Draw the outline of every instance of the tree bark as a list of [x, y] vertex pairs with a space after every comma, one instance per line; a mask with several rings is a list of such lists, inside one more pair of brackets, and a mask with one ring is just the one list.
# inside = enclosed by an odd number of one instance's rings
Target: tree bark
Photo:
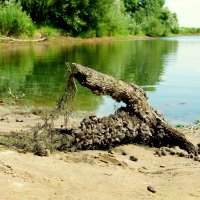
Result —
[[73, 142], [76, 147], [80, 149], [98, 149], [109, 148], [120, 144], [129, 143], [140, 143], [156, 147], [169, 146], [178, 146], [190, 153], [196, 153], [196, 149], [192, 143], [185, 138], [184, 134], [172, 127], [149, 105], [145, 91], [135, 84], [129, 84], [115, 78], [75, 63], [72, 63], [76, 70], [76, 71], [73, 75], [81, 85], [90, 89], [94, 94], [101, 95], [108, 95], [118, 102], [123, 101], [126, 105], [126, 107], [118, 109], [114, 115], [102, 118], [98, 118], [94, 116], [83, 120], [80, 127], [75, 130], [72, 130], [72, 134], [74, 138]]

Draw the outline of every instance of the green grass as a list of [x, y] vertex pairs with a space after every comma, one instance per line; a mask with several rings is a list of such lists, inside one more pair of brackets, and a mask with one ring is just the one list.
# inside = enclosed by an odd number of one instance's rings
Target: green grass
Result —
[[42, 35], [43, 36], [54, 37], [58, 37], [63, 35], [67, 35], [67, 31], [66, 33], [65, 31], [61, 29], [48, 26], [44, 25], [46, 26], [42, 26], [37, 29], [36, 32]]

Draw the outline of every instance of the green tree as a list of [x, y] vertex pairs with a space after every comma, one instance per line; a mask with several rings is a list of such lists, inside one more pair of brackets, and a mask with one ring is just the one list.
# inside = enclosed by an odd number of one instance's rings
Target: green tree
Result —
[[84, 19], [87, 14], [88, 16], [88, 13], [86, 13], [86, 9], [88, 4], [88, 0], [72, 0], [74, 1], [68, 0], [53, 0], [51, 3], [50, 8], [51, 12], [50, 21], [56, 26], [64, 29], [77, 35], [77, 33], [78, 33], [82, 31], [83, 27], [87, 26], [87, 24], [85, 20]]
[[37, 23], [38, 24], [43, 24], [48, 22], [49, 18], [49, 5], [51, 1], [52, 0], [18, 0], [19, 4], [20, 2], [22, 6], [24, 11], [25, 11], [29, 14], [33, 21]]
[[[75, 36], [88, 37], [123, 34], [136, 34], [142, 31], [145, 34], [154, 36], [167, 35], [170, 33], [178, 33], [179, 29], [178, 20], [175, 14], [170, 12], [168, 9], [164, 8], [165, 0], [16, 0], [16, 1], [22, 5], [23, 11], [30, 15], [31, 19], [38, 25], [47, 25], [63, 29], [70, 35]], [[7, 0], [0, 0], [0, 4], [7, 2], [15, 2], [15, 0], [6, 1]]]
[[127, 12], [131, 14], [135, 13], [139, 8], [140, 6], [140, 0], [124, 0], [124, 5]]
[[179, 31], [179, 26], [177, 17], [175, 13], [171, 13], [168, 9], [163, 9], [161, 14], [160, 19], [161, 19], [163, 24], [165, 25], [166, 29], [166, 30], [169, 34], [170, 32], [173, 33], [177, 34]]
[[145, 12], [145, 15], [148, 16], [152, 16], [159, 15], [159, 14], [163, 7], [165, 3], [165, 0], [124, 0], [124, 5], [126, 9], [126, 11], [132, 14], [133, 14], [138, 11], [141, 12]]
[[178, 21], [178, 20], [175, 14], [170, 12], [168, 9], [164, 8], [165, 0], [124, 0], [124, 4], [127, 12], [129, 12], [134, 19], [135, 19], [136, 23], [141, 25], [143, 29], [143, 31], [146, 35], [155, 36], [162, 36], [167, 35], [171, 32], [174, 33], [178, 33], [179, 28]]
[[155, 37], [157, 36], [161, 37], [159, 36], [164, 36], [165, 31], [165, 27], [164, 26], [159, 19], [158, 19], [154, 17], [150, 17], [146, 19], [147, 20], [143, 22], [143, 29], [145, 32], [147, 36]]
[[160, 18], [160, 16], [162, 12], [165, 1], [166, 0], [143, 0], [142, 7], [144, 10], [147, 17], [154, 16], [152, 17]]
[[120, 30], [125, 29], [127, 18], [123, 11], [124, 7], [122, 2], [118, 0], [73, 0], [75, 1], [67, 0], [53, 0], [51, 6], [52, 15], [51, 17], [55, 26], [58, 26], [67, 30], [73, 34], [78, 36], [82, 32], [87, 32], [88, 30], [92, 30], [95, 36], [112, 35]]

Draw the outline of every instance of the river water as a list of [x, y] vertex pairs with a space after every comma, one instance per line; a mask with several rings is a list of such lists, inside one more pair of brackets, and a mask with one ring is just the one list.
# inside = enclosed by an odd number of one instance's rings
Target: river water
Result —
[[[34, 106], [43, 106], [53, 107], [63, 90], [66, 78], [66, 69], [65, 62], [76, 62], [113, 76], [124, 81], [136, 83], [146, 90], [151, 105], [162, 112], [167, 120], [173, 123], [191, 123], [200, 118], [200, 108], [199, 104], [200, 100], [200, 36], [191, 37], [176, 37], [164, 38], [153, 40], [126, 40], [95, 42], [80, 44], [82, 43], [50, 44], [45, 43], [30, 45], [6, 45], [0, 44], [0, 100], [8, 97], [8, 91], [10, 86], [12, 93], [22, 98], [22, 103]], [[88, 89], [84, 88], [77, 84], [78, 90], [77, 96], [75, 102], [76, 111], [91, 112], [100, 115], [107, 115], [114, 112], [120, 105], [115, 102], [108, 96], [94, 96]]]

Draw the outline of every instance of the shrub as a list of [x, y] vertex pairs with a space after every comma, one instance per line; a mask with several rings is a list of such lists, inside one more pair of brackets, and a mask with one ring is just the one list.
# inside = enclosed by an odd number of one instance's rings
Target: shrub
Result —
[[78, 36], [82, 38], [89, 38], [96, 37], [96, 31], [90, 28], [89, 29], [85, 31], [80, 33]]
[[148, 18], [143, 22], [143, 29], [144, 33], [148, 36], [154, 37], [159, 36], [157, 37], [163, 36], [165, 32], [165, 28], [164, 26], [159, 19], [152, 17]]
[[25, 34], [29, 36], [33, 36], [35, 28], [34, 29], [34, 25], [30, 17], [24, 12], [23, 12], [21, 7], [19, 3], [15, 3], [12, 1], [8, 1], [3, 4], [0, 5], [0, 32], [2, 35], [9, 36], [20, 36], [21, 34]]
[[128, 33], [128, 29], [127, 18], [126, 16], [122, 14], [120, 10], [113, 9], [112, 8], [108, 14], [107, 19], [106, 17], [105, 22], [107, 29], [109, 37], [110, 36], [118, 35], [126, 33], [125, 35], [129, 34]]
[[193, 35], [198, 34], [200, 33], [200, 28], [188, 27], [189, 28], [185, 27], [181, 27], [180, 29], [180, 33], [186, 35], [195, 34]]
[[107, 26], [105, 23], [98, 23], [98, 26], [96, 28], [96, 36], [98, 37], [102, 37], [108, 35]]

